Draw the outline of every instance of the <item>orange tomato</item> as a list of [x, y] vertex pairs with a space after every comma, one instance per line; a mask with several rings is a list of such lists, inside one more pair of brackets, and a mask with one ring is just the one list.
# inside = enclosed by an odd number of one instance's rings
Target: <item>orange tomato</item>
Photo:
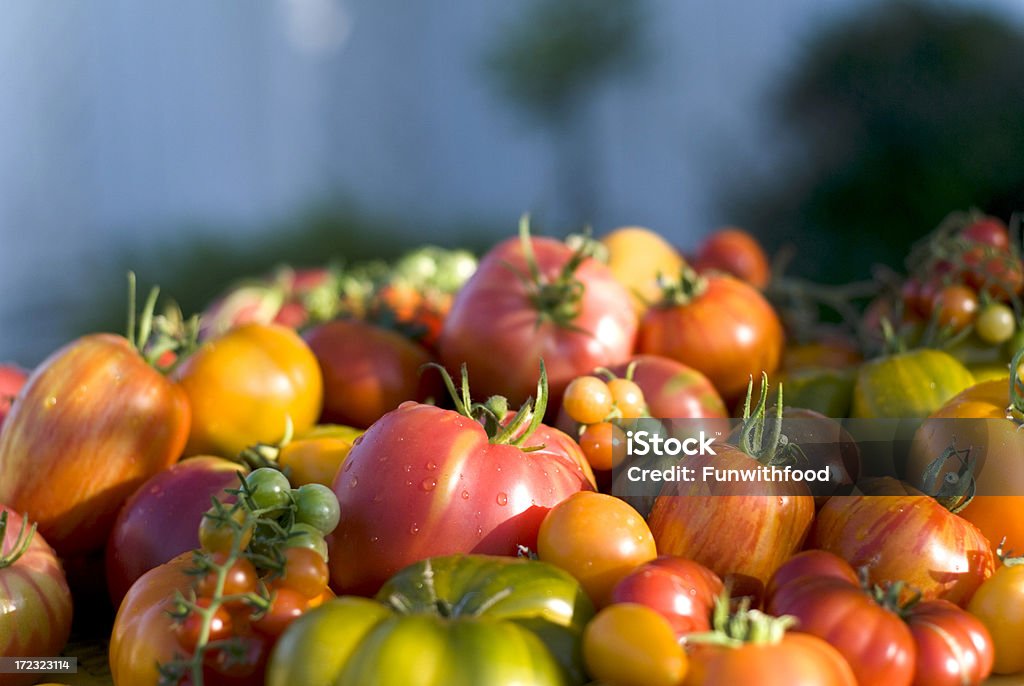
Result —
[[642, 314], [650, 304], [659, 301], [661, 291], [658, 282], [659, 274], [671, 278], [678, 274], [684, 263], [683, 259], [676, 249], [658, 234], [650, 229], [634, 226], [618, 228], [599, 240], [608, 249], [608, 266], [614, 278], [629, 291], [633, 305], [638, 314]]

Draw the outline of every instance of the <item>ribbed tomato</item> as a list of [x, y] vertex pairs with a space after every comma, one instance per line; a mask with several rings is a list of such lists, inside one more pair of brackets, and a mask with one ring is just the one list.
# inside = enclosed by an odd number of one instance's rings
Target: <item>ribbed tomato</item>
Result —
[[[0, 657], [18, 657], [22, 658], [51, 657], [59, 654], [69, 637], [72, 617], [72, 599], [62, 567], [53, 550], [38, 532], [34, 532], [28, 522], [10, 508], [0, 504]], [[30, 674], [3, 674], [0, 679], [4, 686], [20, 686], [33, 683], [38, 675]]]
[[607, 367], [624, 361], [632, 354], [638, 320], [627, 292], [605, 265], [551, 238], [532, 238], [523, 230], [520, 236], [498, 244], [482, 260], [476, 272], [457, 294], [441, 333], [437, 348], [443, 364], [454, 372], [465, 362], [480, 396], [503, 395], [515, 404], [522, 403], [535, 390], [537, 364], [542, 359], [548, 368], [552, 411], [558, 408], [563, 391], [571, 380], [601, 366]]
[[728, 402], [737, 400], [746, 389], [751, 377], [774, 373], [779, 366], [783, 345], [783, 331], [780, 320], [772, 307], [755, 288], [733, 277], [717, 274], [699, 278], [690, 270], [684, 269], [680, 283], [666, 293], [666, 299], [649, 309], [642, 320], [637, 345], [637, 351], [672, 358], [701, 372], [709, 379]]
[[612, 592], [612, 603], [638, 603], [654, 609], [667, 619], [677, 637], [682, 638], [687, 634], [703, 632], [710, 629], [711, 612], [717, 598], [722, 594], [723, 583], [716, 574], [697, 562], [676, 556], [661, 556], [638, 567], [618, 582]]
[[180, 457], [189, 431], [190, 410], [186, 393], [149, 364], [125, 337], [103, 334], [84, 336], [54, 353], [33, 372], [0, 433], [0, 501], [19, 511], [26, 511], [49, 542], [62, 556], [101, 548], [123, 501], [146, 479], [171, 465]]
[[458, 553], [517, 554], [520, 545], [536, 550], [538, 528], [549, 510], [574, 492], [594, 489], [593, 475], [576, 442], [566, 434], [540, 423], [543, 401], [520, 417], [515, 426], [498, 424], [492, 415], [482, 424], [472, 410], [457, 399], [458, 412], [408, 401], [376, 422], [355, 443], [332, 485], [340, 503], [341, 520], [332, 537], [330, 560], [333, 584], [343, 593], [373, 594], [391, 575], [407, 565], [432, 556]]
[[942, 598], [964, 606], [979, 586], [993, 572], [995, 559], [989, 542], [974, 525], [947, 510], [934, 499], [891, 478], [882, 478], [867, 482], [865, 494], [832, 497], [819, 512], [812, 533], [811, 544], [840, 556], [854, 567], [867, 566], [872, 584], [904, 581], [909, 586], [920, 591], [924, 599]]

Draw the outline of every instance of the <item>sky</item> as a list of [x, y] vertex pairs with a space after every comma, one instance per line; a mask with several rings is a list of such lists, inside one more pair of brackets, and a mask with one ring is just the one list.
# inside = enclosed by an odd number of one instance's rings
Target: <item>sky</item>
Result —
[[[783, 144], [767, 112], [766, 95], [791, 64], [817, 25], [871, 4], [849, 0], [647, 0], [646, 66], [633, 77], [613, 80], [600, 90], [574, 135], [592, 143], [585, 175], [594, 192], [584, 217], [565, 201], [557, 156], [564, 140], [523, 120], [496, 92], [483, 69], [483, 56], [499, 39], [517, 4], [492, 0], [407, 3], [394, 0], [265, 0], [255, 3], [210, 3], [206, 0], [64, 3], [13, 0], [0, 7], [0, 292], [0, 359], [33, 365], [68, 338], [71, 315], [94, 306], [96, 285], [123, 279], [111, 269], [123, 253], [152, 254], [203, 232], [227, 233], [244, 242], [315, 205], [345, 199], [368, 211], [439, 228], [472, 220], [513, 230], [521, 212], [531, 211], [568, 230], [589, 222], [599, 233], [624, 224], [650, 225], [684, 248], [731, 218], [715, 201], [721, 187], [744, 177], [743, 170], [769, 166]], [[1021, 0], [971, 0], [1002, 11], [1010, 22], [1024, 19]], [[444, 236], [416, 235], [421, 243]]]

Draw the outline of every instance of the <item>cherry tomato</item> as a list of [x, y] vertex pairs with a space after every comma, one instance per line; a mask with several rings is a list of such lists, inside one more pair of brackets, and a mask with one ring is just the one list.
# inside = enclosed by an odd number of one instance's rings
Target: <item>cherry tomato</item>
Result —
[[254, 627], [262, 633], [269, 636], [280, 636], [289, 625], [309, 608], [310, 600], [297, 591], [289, 588], [278, 588], [273, 592], [270, 607], [265, 614], [253, 623]]
[[593, 376], [580, 376], [575, 379], [567, 386], [563, 400], [563, 404], [567, 413], [572, 420], [584, 424], [596, 424], [604, 420], [612, 410], [613, 405], [612, 394], [608, 384], [601, 379]]
[[313, 527], [324, 535], [331, 533], [336, 527], [340, 518], [340, 510], [337, 498], [331, 489], [321, 484], [315, 483], [303, 485], [294, 492], [296, 507], [296, 521]]
[[954, 331], [960, 331], [973, 322], [978, 310], [978, 296], [971, 288], [957, 284], [944, 287], [935, 297], [933, 304], [933, 310], [937, 315], [938, 322], [941, 326], [950, 328]]
[[305, 598], [314, 598], [323, 593], [328, 584], [329, 572], [327, 565], [323, 557], [315, 551], [307, 548], [292, 547], [285, 550], [285, 564], [282, 575], [273, 582], [276, 589], [289, 589], [297, 592]]
[[603, 471], [612, 469], [615, 465], [616, 448], [624, 443], [623, 430], [610, 422], [601, 422], [586, 427], [581, 434], [579, 440], [580, 446], [587, 460], [593, 469]]
[[[211, 553], [226, 553], [230, 551], [234, 543], [236, 529], [228, 524], [213, 517], [213, 510], [209, 510], [203, 517], [199, 527], [199, 539], [200, 547]], [[245, 548], [251, 539], [253, 530], [249, 527], [241, 532], [241, 547]], [[231, 518], [239, 525], [244, 524], [246, 514], [240, 509], [231, 513]]]
[[998, 674], [1014, 674], [1024, 671], [1024, 652], [1021, 648], [1021, 642], [1024, 637], [1024, 565], [1003, 565], [977, 591], [968, 605], [968, 610], [984, 624], [991, 636], [994, 647], [994, 658], [993, 671]]
[[[184, 620], [174, 624], [174, 631], [180, 645], [188, 653], [192, 653], [199, 643], [204, 621], [202, 614], [193, 609]], [[232, 618], [225, 607], [221, 606], [214, 613], [209, 625], [208, 642], [224, 640], [228, 638], [233, 634]], [[196, 600], [196, 605], [205, 610], [211, 607], [212, 601], [207, 597], [201, 597]]]
[[287, 478], [278, 470], [266, 466], [255, 470], [246, 477], [246, 484], [252, 492], [251, 498], [254, 506], [258, 509], [265, 510], [275, 510], [284, 508], [289, 504], [291, 487]]
[[1010, 244], [1009, 233], [1005, 224], [997, 217], [986, 216], [977, 220], [968, 226], [961, 230], [960, 234], [962, 238], [968, 241], [984, 244], [1003, 250], [1008, 249]]
[[326, 560], [328, 557], [328, 548], [323, 534], [316, 528], [307, 524], [301, 523], [296, 523], [292, 527], [288, 541], [288, 547], [294, 547], [307, 548], [317, 552]]
[[639, 385], [630, 379], [616, 378], [608, 382], [608, 387], [610, 391], [615, 405], [619, 410], [624, 419], [634, 419], [646, 415], [646, 403], [643, 392]]
[[632, 603], [618, 603], [601, 610], [585, 628], [583, 636], [583, 656], [588, 672], [607, 686], [677, 686], [686, 674], [687, 658], [667, 620], [655, 611], [643, 605]]
[[[257, 572], [252, 562], [245, 558], [238, 558], [226, 572], [222, 595], [238, 595], [255, 592], [258, 584]], [[198, 596], [212, 596], [215, 592], [217, 581], [217, 570], [212, 570], [199, 579], [196, 585], [196, 592]], [[223, 565], [227, 559], [227, 555], [221, 551], [212, 555], [213, 562], [219, 565]]]
[[981, 310], [975, 322], [975, 329], [979, 338], [985, 342], [994, 345], [1002, 344], [1012, 337], [1016, 329], [1016, 318], [1011, 307], [1001, 303], [990, 303]]
[[619, 499], [609, 495], [586, 491], [573, 494], [557, 505], [547, 514], [539, 530], [537, 551], [540, 559], [569, 571], [579, 581], [597, 606], [608, 604], [613, 587], [627, 574], [639, 565], [655, 558], [657, 553], [653, 537], [645, 521], [631, 506]]

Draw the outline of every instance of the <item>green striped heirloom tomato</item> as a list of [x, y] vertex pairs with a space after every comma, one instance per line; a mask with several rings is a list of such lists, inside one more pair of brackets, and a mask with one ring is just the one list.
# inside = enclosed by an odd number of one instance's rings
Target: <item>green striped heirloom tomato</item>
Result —
[[472, 555], [431, 558], [405, 568], [382, 587], [375, 600], [347, 596], [331, 600], [295, 621], [277, 643], [268, 666], [266, 686], [391, 686], [398, 683], [422, 686], [565, 686], [585, 683], [581, 660], [581, 638], [584, 627], [593, 615], [593, 607], [580, 586], [568, 573], [546, 563], [520, 558]]
[[[22, 517], [8, 507], [0, 505], [0, 657], [44, 657], [58, 655], [69, 637], [72, 614], [72, 598], [60, 563], [51, 547]], [[29, 674], [15, 675], [0, 675], [0, 682], [5, 686], [19, 686], [32, 683], [38, 675]]]
[[879, 418], [903, 419], [927, 417], [955, 395], [974, 383], [974, 378], [964, 365], [947, 353], [931, 349], [920, 349], [876, 359], [865, 363], [860, 367], [855, 384], [851, 411], [854, 418], [872, 419]]

